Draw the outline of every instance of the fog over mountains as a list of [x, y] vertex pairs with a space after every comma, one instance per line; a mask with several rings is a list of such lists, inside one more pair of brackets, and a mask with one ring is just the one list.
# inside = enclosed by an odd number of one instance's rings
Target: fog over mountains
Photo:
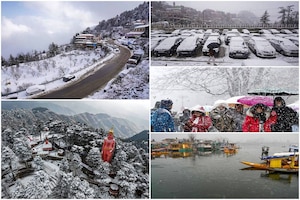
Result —
[[114, 127], [115, 136], [123, 138], [128, 138], [144, 130], [148, 130], [147, 122], [142, 124], [138, 122], [133, 118], [122, 118], [118, 116], [112, 116], [108, 114], [104, 113], [93, 114], [88, 112], [81, 113], [77, 113], [73, 110], [64, 106], [61, 106], [51, 102], [35, 102], [31, 101], [29, 102], [25, 101], [17, 102], [7, 101], [2, 103], [2, 129], [8, 127], [8, 126], [14, 129], [18, 129], [23, 127], [30, 129], [38, 123], [42, 123], [48, 121], [53, 121], [57, 120], [66, 122], [71, 124], [80, 122], [85, 124], [90, 127], [97, 129], [101, 129], [108, 130], [112, 127]]

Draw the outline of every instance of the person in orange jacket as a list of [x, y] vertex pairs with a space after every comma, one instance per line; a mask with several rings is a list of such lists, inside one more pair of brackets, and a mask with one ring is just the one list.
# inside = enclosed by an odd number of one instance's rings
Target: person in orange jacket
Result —
[[109, 162], [110, 164], [114, 153], [115, 147], [115, 141], [113, 133], [113, 129], [111, 129], [110, 131], [109, 129], [108, 135], [104, 140], [104, 142], [102, 146], [102, 160], [105, 162]]

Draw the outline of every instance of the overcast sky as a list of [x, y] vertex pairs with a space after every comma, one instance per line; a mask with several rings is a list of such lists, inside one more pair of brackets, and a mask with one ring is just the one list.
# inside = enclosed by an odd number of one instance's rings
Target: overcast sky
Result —
[[[219, 139], [226, 139], [230, 142], [243, 143], [251, 143], [256, 142], [260, 144], [263, 143], [280, 143], [283, 145], [294, 144], [298, 144], [299, 142], [299, 135], [295, 133], [287, 133], [283, 134], [271, 133], [264, 134], [260, 133], [254, 134], [256, 133], [221, 133], [223, 134], [218, 133], [214, 134], [202, 133], [196, 133], [192, 134], [195, 135], [197, 139], [210, 139], [214, 140]], [[166, 138], [176, 138], [181, 139], [185, 138], [188, 139], [190, 133], [177, 133], [179, 134], [168, 133], [162, 134], [164, 133], [152, 133], [151, 136], [151, 140], [153, 139], [156, 141], [160, 141]]]
[[63, 44], [69, 43], [71, 39], [77, 32], [81, 32], [88, 27], [97, 25], [100, 21], [112, 18], [125, 11], [132, 10], [142, 3], [142, 1], [89, 1], [7, 1], [5, 2], [1, 1], [1, 53], [6, 59], [11, 53], [14, 57], [19, 53], [26, 53], [35, 50], [47, 50], [50, 43]]
[[[286, 7], [290, 5], [295, 5], [293, 9], [298, 11], [299, 9], [299, 5], [298, 1], [176, 1], [176, 5], [182, 5], [184, 6], [193, 8], [199, 11], [203, 11], [205, 9], [210, 9], [220, 11], [228, 12], [237, 14], [241, 11], [246, 10], [253, 12], [257, 17], [261, 17], [264, 13], [267, 10], [270, 15], [270, 19], [272, 20], [276, 20], [278, 21], [277, 17], [279, 16], [278, 11], [279, 11], [278, 7]], [[170, 2], [171, 5], [174, 2]]]

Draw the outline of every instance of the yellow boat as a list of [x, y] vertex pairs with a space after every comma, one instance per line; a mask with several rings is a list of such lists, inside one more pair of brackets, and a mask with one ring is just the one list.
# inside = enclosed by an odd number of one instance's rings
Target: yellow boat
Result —
[[261, 158], [267, 162], [263, 163], [256, 163], [244, 161], [240, 162], [256, 169], [266, 170], [279, 172], [290, 173], [298, 173], [299, 168], [298, 163], [299, 153], [297, 152], [288, 152], [284, 153], [275, 153], [274, 155]]

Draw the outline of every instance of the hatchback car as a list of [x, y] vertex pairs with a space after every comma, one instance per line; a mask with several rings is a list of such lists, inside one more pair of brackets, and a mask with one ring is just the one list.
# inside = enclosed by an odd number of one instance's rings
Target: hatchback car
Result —
[[298, 47], [291, 41], [285, 38], [275, 37], [277, 38], [271, 38], [273, 39], [269, 40], [271, 44], [280, 54], [288, 56], [293, 56], [297, 57], [298, 55]]
[[192, 56], [196, 55], [196, 53], [199, 47], [200, 47], [201, 41], [197, 36], [191, 36], [193, 37], [189, 37], [183, 40], [179, 46], [178, 45], [177, 52], [177, 56]]
[[26, 90], [26, 95], [28, 96], [40, 93], [41, 92], [45, 91], [46, 87], [43, 85], [35, 85], [28, 87]]
[[242, 37], [233, 37], [229, 45], [229, 57], [232, 58], [248, 58], [249, 54], [250, 53], [245, 41], [244, 40]]
[[253, 37], [249, 40], [248, 45], [248, 46], [255, 55], [256, 53], [256, 56], [266, 58], [275, 58], [276, 56], [276, 51], [273, 46], [269, 43], [269, 41], [263, 38], [259, 37]]
[[[208, 55], [209, 51], [208, 45], [212, 43], [219, 43], [217, 44], [221, 45], [221, 41], [219, 37], [213, 36], [212, 36], [208, 38], [203, 46], [202, 50], [203, 54], [204, 55]], [[214, 48], [214, 50], [216, 53], [217, 55], [219, 52], [219, 46], [218, 48]]]

